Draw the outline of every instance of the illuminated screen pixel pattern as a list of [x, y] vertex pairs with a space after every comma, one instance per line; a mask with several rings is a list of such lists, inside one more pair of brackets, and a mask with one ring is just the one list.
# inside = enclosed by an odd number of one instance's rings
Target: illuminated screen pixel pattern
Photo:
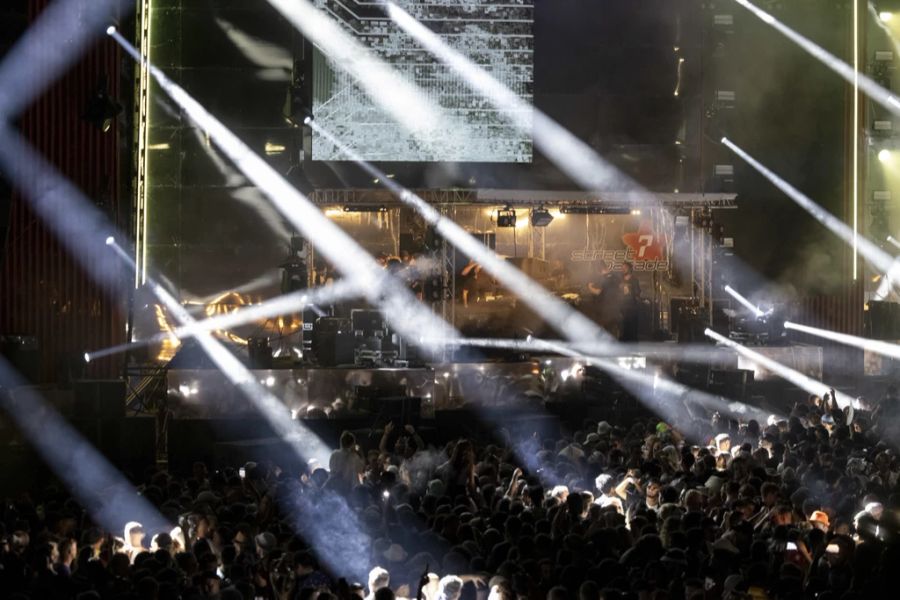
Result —
[[[317, 48], [313, 68], [313, 115], [317, 122], [364, 158], [371, 161], [432, 162], [488, 162], [527, 163], [532, 161], [531, 135], [517, 130], [492, 106], [469, 88], [462, 79], [391, 22], [381, 7], [371, 0], [315, 0], [316, 5], [407, 80], [420, 88], [425, 96], [442, 109], [443, 121], [431, 130], [434, 140], [417, 140], [374, 103], [360, 86]], [[396, 4], [440, 36], [445, 42], [468, 57], [530, 104], [533, 96], [533, 0], [394, 0]], [[346, 156], [326, 139], [314, 132], [312, 159], [321, 161], [346, 160]]]

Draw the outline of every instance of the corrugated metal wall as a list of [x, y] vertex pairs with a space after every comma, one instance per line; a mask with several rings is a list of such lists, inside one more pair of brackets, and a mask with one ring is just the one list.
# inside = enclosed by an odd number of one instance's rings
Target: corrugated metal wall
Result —
[[[64, 377], [61, 367], [64, 362], [76, 360], [84, 351], [106, 347], [124, 341], [124, 297], [127, 281], [123, 281], [123, 289], [113, 294], [102, 293], [67, 254], [53, 233], [30, 211], [24, 198], [14, 194], [10, 214], [9, 231], [4, 262], [0, 267], [0, 333], [36, 335], [41, 349], [41, 381], [54, 381]], [[118, 46], [104, 35], [70, 71], [29, 108], [21, 120], [21, 131], [30, 143], [116, 222], [126, 222], [131, 198], [120, 198], [119, 161], [129, 158], [119, 156], [117, 125], [104, 134], [81, 119], [88, 98], [102, 76], [107, 75], [110, 95], [120, 97], [118, 86], [120, 62]], [[87, 374], [94, 377], [115, 377], [121, 369], [120, 358], [89, 364]], [[50, 0], [29, 0], [29, 21], [33, 21]]]
[[853, 335], [862, 336], [864, 327], [863, 292], [864, 281], [862, 279], [848, 285], [840, 293], [824, 296], [813, 296], [800, 299], [794, 306], [792, 312], [792, 319], [799, 323], [810, 326]]

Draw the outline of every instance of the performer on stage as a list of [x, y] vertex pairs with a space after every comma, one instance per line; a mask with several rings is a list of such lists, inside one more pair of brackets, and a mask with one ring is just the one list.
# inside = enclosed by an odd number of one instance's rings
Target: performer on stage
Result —
[[622, 299], [621, 309], [622, 317], [622, 330], [621, 341], [628, 342], [638, 341], [639, 319], [639, 310], [641, 299], [641, 289], [639, 281], [633, 271], [633, 264], [625, 262], [623, 266], [623, 273], [620, 280], [620, 287]]
[[320, 287], [334, 283], [334, 272], [328, 263], [324, 262], [321, 262], [317, 264], [316, 263], [313, 275], [313, 287]]
[[462, 296], [463, 305], [468, 308], [470, 298], [477, 300], [482, 291], [482, 286], [481, 277], [482, 266], [471, 259], [460, 273]]
[[586, 309], [587, 315], [596, 322], [614, 337], [618, 337], [621, 326], [621, 296], [619, 276], [615, 273], [605, 261], [601, 261], [598, 275], [595, 280], [588, 283], [589, 294]]

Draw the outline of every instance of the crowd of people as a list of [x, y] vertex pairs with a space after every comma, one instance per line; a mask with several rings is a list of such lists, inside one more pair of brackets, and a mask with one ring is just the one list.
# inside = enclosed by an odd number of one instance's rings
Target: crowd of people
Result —
[[90, 522], [90, 507], [82, 507], [57, 486], [5, 501], [0, 514], [0, 598], [156, 599], [383, 600], [414, 598], [425, 600], [594, 600], [619, 598], [726, 599], [801, 598], [896, 598], [894, 566], [899, 564], [898, 523], [900, 461], [887, 433], [896, 412], [894, 403], [851, 414], [813, 398], [794, 405], [785, 419], [771, 424], [730, 420], [713, 413], [694, 429], [704, 432], [698, 440], [651, 416], [631, 423], [587, 422], [554, 438], [513, 439], [502, 429], [491, 440], [458, 439], [441, 447], [429, 443], [413, 426], [391, 423], [372, 439], [345, 432], [326, 466], [313, 464], [297, 473], [264, 462], [212, 471], [198, 461], [190, 474], [148, 472], [139, 490], [176, 528], [157, 531], [129, 522], [121, 532], [104, 532]]

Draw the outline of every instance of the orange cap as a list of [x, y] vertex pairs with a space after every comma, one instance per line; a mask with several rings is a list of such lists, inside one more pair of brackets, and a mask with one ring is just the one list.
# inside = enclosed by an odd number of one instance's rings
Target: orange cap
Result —
[[818, 522], [822, 524], [826, 527], [830, 527], [830, 523], [828, 515], [822, 511], [818, 510], [813, 512], [809, 519], [810, 522]]

